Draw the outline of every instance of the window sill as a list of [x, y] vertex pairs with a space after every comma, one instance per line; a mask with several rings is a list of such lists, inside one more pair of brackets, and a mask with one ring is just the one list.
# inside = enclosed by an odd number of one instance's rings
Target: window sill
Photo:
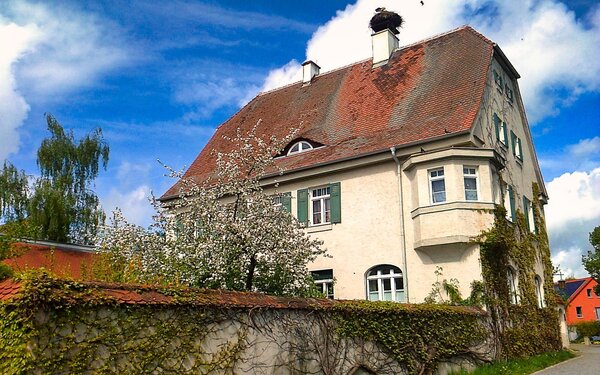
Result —
[[307, 234], [308, 233], [314, 233], [319, 232], [328, 231], [332, 230], [334, 224], [328, 223], [325, 224], [321, 224], [308, 226], [305, 229]]

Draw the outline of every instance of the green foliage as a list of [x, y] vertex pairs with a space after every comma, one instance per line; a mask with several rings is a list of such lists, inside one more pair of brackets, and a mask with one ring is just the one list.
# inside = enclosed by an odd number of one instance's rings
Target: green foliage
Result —
[[469, 297], [464, 300], [459, 290], [459, 281], [453, 278], [449, 280], [446, 279], [440, 280], [443, 275], [443, 268], [438, 266], [435, 272], [436, 278], [436, 282], [432, 284], [432, 289], [429, 295], [425, 298], [424, 302], [429, 304], [434, 303], [439, 303], [458, 306], [468, 306], [483, 307], [483, 282], [475, 280], [471, 284], [471, 293]]
[[471, 349], [484, 341], [488, 333], [480, 322], [484, 315], [480, 310], [472, 308], [463, 308], [432, 304], [412, 305], [399, 304], [391, 302], [349, 301], [334, 307], [335, 317], [339, 324], [338, 333], [345, 337], [366, 338], [375, 341], [388, 351], [409, 373], [434, 373], [439, 362], [462, 356], [467, 359], [478, 361], [484, 360]]
[[24, 172], [19, 170], [9, 162], [5, 160], [2, 170], [0, 170], [0, 218], [3, 218], [7, 221], [21, 221], [26, 217], [28, 197], [28, 179]]
[[561, 362], [575, 357], [575, 354], [567, 350], [563, 350], [556, 352], [551, 352], [538, 355], [524, 359], [518, 359], [506, 361], [499, 361], [489, 364], [484, 365], [471, 372], [463, 370], [463, 371], [452, 373], [452, 375], [465, 375], [469, 374], [476, 375], [527, 375]]
[[[510, 358], [530, 356], [544, 352], [560, 349], [561, 345], [557, 314], [554, 309], [556, 305], [552, 279], [553, 268], [550, 259], [550, 251], [543, 216], [535, 199], [532, 203], [536, 223], [537, 233], [528, 231], [525, 217], [521, 212], [517, 212], [517, 219], [514, 224], [506, 220], [506, 210], [500, 206], [496, 207], [494, 213], [494, 226], [479, 237], [483, 278], [484, 301], [490, 313], [499, 352], [502, 358]], [[544, 270], [544, 284], [545, 308], [539, 308], [535, 288], [535, 264], [540, 262]], [[510, 266], [518, 269], [518, 286], [519, 304], [515, 305], [511, 303], [507, 271]], [[532, 188], [533, 196], [538, 197], [540, 191], [535, 183]]]
[[573, 326], [577, 329], [577, 333], [582, 337], [600, 336], [600, 321], [587, 321], [585, 322], [579, 322]]
[[584, 267], [590, 275], [598, 284], [595, 288], [595, 293], [600, 293], [600, 226], [597, 226], [589, 235], [589, 241], [593, 248], [593, 250], [588, 252], [587, 256], [583, 256], [582, 260]]
[[11, 267], [3, 263], [0, 263], [0, 281], [4, 280], [13, 276], [14, 275], [13, 271]]
[[99, 199], [91, 189], [101, 167], [107, 167], [109, 148], [99, 128], [76, 142], [72, 132], [66, 132], [54, 117], [48, 113], [46, 117], [50, 137], [44, 139], [38, 151], [37, 165], [40, 171], [40, 178], [32, 180], [9, 163], [5, 163], [0, 175], [0, 219], [8, 223], [27, 221], [29, 229], [35, 229], [35, 237], [62, 242], [73, 242], [91, 244], [99, 224], [104, 221], [105, 215], [99, 207]]

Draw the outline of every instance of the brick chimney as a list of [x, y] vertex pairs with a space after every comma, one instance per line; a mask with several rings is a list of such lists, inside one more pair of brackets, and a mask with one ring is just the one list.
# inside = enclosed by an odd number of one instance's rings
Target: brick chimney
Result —
[[401, 16], [394, 12], [387, 11], [382, 7], [376, 9], [376, 13], [370, 21], [370, 26], [373, 31], [372, 38], [373, 64], [374, 67], [385, 65], [392, 54], [399, 46], [399, 41], [396, 36], [399, 32], [398, 28], [401, 27], [404, 21]]

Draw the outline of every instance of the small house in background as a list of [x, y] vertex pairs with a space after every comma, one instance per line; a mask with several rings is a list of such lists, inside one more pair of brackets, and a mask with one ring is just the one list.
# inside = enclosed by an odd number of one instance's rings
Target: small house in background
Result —
[[11, 267], [15, 272], [19, 272], [34, 269], [45, 269], [58, 276], [77, 279], [90, 279], [92, 274], [93, 259], [95, 255], [94, 247], [81, 245], [67, 244], [50, 241], [32, 241], [17, 242], [11, 245], [13, 256], [1, 262]]
[[556, 291], [562, 296], [565, 301], [566, 309], [566, 320], [568, 325], [571, 326], [581, 322], [600, 320], [600, 295], [594, 291], [597, 283], [592, 277], [584, 278], [561, 281], [555, 284]]

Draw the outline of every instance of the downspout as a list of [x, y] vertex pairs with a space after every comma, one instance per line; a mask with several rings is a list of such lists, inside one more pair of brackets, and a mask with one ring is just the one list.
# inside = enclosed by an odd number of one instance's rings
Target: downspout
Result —
[[396, 146], [390, 148], [391, 153], [392, 157], [395, 162], [397, 166], [398, 189], [399, 199], [400, 218], [401, 220], [400, 228], [401, 232], [400, 232], [402, 247], [403, 278], [405, 293], [405, 302], [409, 302], [408, 274], [407, 269], [406, 243], [404, 214], [403, 201], [402, 176], [401, 168], [401, 164], [396, 154]]

